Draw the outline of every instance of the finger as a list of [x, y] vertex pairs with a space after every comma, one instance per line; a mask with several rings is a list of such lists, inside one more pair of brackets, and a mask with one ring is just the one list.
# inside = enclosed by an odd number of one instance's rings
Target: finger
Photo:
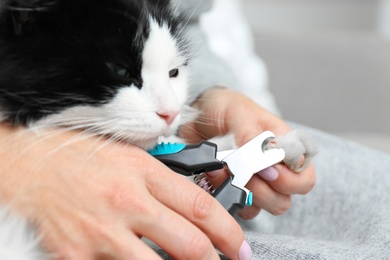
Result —
[[233, 259], [237, 259], [239, 250], [244, 240], [244, 234], [240, 227], [231, 215], [210, 195], [192, 183], [179, 176], [172, 174], [168, 171], [167, 173], [161, 175], [162, 178], [158, 180], [151, 178], [148, 182], [151, 186], [150, 191], [159, 201], [192, 222], [204, 232], [218, 249], [228, 257]]
[[225, 167], [224, 169], [218, 170], [212, 172], [208, 172], [207, 175], [208, 180], [209, 180], [214, 188], [217, 187], [219, 187], [226, 179], [230, 174], [229, 174], [227, 169]]
[[[228, 173], [226, 169], [222, 169], [224, 170], [219, 170], [207, 173], [209, 181], [210, 181], [213, 187], [218, 187], [225, 181], [229, 174]], [[253, 204], [252, 206], [248, 207], [246, 207], [242, 210], [237, 213], [241, 218], [248, 220], [253, 218], [257, 216], [259, 213], [261, 209], [255, 205]]]
[[279, 175], [279, 173], [276, 169], [276, 168], [271, 166], [257, 173], [262, 179], [266, 180], [271, 182], [277, 179]]
[[91, 241], [81, 240], [76, 240], [69, 243], [61, 243], [59, 247], [52, 243], [57, 239], [56, 234], [49, 233], [45, 235], [42, 245], [50, 254], [50, 257], [62, 259], [147, 259], [156, 260], [161, 259], [151, 248], [141, 241], [138, 237], [133, 234], [129, 234], [129, 231], [126, 228], [120, 227], [112, 229], [101, 228], [103, 232], [98, 231], [99, 235], [95, 234], [95, 240], [96, 244], [91, 245]]
[[190, 122], [185, 125], [181, 126], [179, 130], [179, 136], [187, 141], [185, 142], [188, 143], [197, 143], [203, 140], [205, 140], [209, 139], [209, 136], [205, 136], [198, 128], [198, 125], [194, 122]]
[[260, 213], [261, 209], [261, 208], [254, 205], [248, 207], [246, 207], [242, 210], [237, 213], [242, 219], [247, 220], [253, 219], [255, 217]]
[[309, 165], [307, 169], [301, 172], [297, 173], [292, 171], [282, 164], [278, 164], [273, 167], [278, 171], [279, 174], [277, 179], [273, 181], [269, 181], [268, 183], [272, 188], [281, 193], [290, 195], [293, 194], [307, 194], [314, 187], [316, 179], [313, 165]]
[[[276, 191], [272, 188], [262, 179], [266, 179], [266, 178], [270, 181], [275, 180], [279, 175], [277, 169], [270, 167], [258, 173], [262, 175], [261, 178], [255, 174], [246, 186], [250, 190], [253, 192], [254, 197], [253, 202], [253, 206], [244, 208], [240, 216], [246, 219], [251, 219], [259, 213], [260, 209], [264, 209], [274, 215], [279, 215], [285, 212], [290, 206], [291, 202], [289, 196]], [[214, 172], [208, 173], [209, 179], [214, 187], [219, 187], [226, 179], [228, 175], [226, 169], [220, 170]]]
[[279, 215], [285, 213], [289, 208], [291, 204], [291, 199], [289, 195], [286, 195], [276, 191], [270, 187], [267, 183], [258, 176], [254, 175], [251, 180], [246, 187], [253, 192], [253, 204], [257, 207], [265, 210], [269, 212], [274, 215]]
[[[279, 173], [277, 169], [275, 167], [271, 166], [257, 173], [261, 178], [267, 181], [271, 182], [275, 180], [279, 177]], [[304, 162], [304, 156], [302, 156], [299, 161], [298, 164], [299, 168]]]
[[237, 145], [240, 146], [241, 146], [248, 142], [254, 138], [261, 133], [265, 131], [265, 129], [259, 124], [251, 125], [253, 124], [246, 124], [248, 125], [244, 125], [236, 130], [235, 139]]
[[154, 242], [176, 259], [220, 259], [210, 240], [201, 230], [178, 214], [160, 203], [156, 201], [152, 206], [154, 212], [145, 217], [144, 220], [133, 227], [136, 231]]
[[[93, 258], [73, 258], [76, 259], [142, 259], [161, 260], [161, 259], [156, 252], [142, 241], [141, 239], [134, 235], [130, 235], [126, 234], [119, 235], [115, 232], [111, 232], [116, 235], [115, 240], [115, 245], [113, 249], [109, 251], [105, 252], [105, 250], [101, 247], [98, 255]], [[114, 256], [112, 253], [109, 252], [114, 252]], [[128, 230], [125, 231], [128, 232]]]

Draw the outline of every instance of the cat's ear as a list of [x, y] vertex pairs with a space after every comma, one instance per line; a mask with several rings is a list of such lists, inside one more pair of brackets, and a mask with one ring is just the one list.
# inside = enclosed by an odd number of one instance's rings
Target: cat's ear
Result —
[[6, 6], [8, 10], [10, 19], [13, 26], [13, 30], [16, 35], [20, 35], [23, 33], [25, 26], [29, 23], [33, 23], [36, 16], [39, 12], [43, 12], [48, 11], [50, 7], [54, 5], [56, 1], [52, 0], [9, 0]]

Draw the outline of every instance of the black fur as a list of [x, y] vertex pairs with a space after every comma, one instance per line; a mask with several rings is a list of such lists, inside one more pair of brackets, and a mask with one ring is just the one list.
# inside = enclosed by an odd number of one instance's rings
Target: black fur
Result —
[[[183, 43], [181, 23], [183, 17], [174, 13], [169, 0], [0, 0], [0, 114], [6, 115], [4, 120], [15, 125], [25, 125], [32, 121], [40, 119], [49, 114], [57, 113], [70, 106], [86, 104], [97, 105], [107, 103], [122, 86], [133, 84], [138, 88], [142, 88], [141, 68], [142, 64], [141, 52], [149, 33], [149, 17], [152, 16], [159, 24], [167, 23], [172, 34]], [[130, 73], [129, 77], [121, 77], [107, 69], [106, 62], [118, 64], [127, 68]]]

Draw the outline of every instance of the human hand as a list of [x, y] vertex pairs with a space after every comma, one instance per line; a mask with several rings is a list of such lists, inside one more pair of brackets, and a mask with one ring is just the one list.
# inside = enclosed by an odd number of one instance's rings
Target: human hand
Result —
[[241, 228], [218, 202], [198, 187], [170, 170], [143, 151], [135, 147], [117, 143], [108, 143], [100, 139], [87, 137], [80, 133], [55, 133], [49, 132], [37, 135], [27, 130], [10, 128], [0, 124], [0, 198], [18, 212], [36, 225], [42, 237], [42, 246], [59, 259], [159, 259], [156, 253], [140, 240], [141, 236], [149, 238], [174, 257], [180, 259], [219, 259], [213, 244], [230, 259], [245, 259], [242, 254], [248, 254], [249, 247], [246, 243]]
[[[182, 136], [189, 142], [198, 142], [203, 139], [209, 139], [213, 137], [234, 133], [236, 143], [239, 147], [252, 139], [260, 133], [266, 130], [274, 132], [277, 136], [287, 134], [291, 129], [278, 117], [262, 108], [245, 96], [229, 89], [219, 88], [214, 88], [207, 91], [194, 103], [194, 107], [201, 111], [199, 118], [195, 121], [188, 124], [181, 129]], [[250, 219], [256, 216], [260, 211], [260, 209], [264, 209], [272, 214], [277, 215], [284, 213], [291, 206], [291, 194], [306, 194], [312, 189], [315, 183], [315, 174], [313, 166], [311, 164], [303, 171], [299, 173], [295, 173], [283, 164], [278, 164], [267, 169], [259, 175], [254, 175], [246, 187], [253, 192], [254, 196], [253, 207], [247, 207], [238, 213], [243, 219]], [[227, 176], [227, 171], [223, 174], [219, 171], [213, 173], [209, 173], [209, 178], [213, 185], [218, 187]], [[303, 157], [300, 162], [303, 163], [304, 159]]]

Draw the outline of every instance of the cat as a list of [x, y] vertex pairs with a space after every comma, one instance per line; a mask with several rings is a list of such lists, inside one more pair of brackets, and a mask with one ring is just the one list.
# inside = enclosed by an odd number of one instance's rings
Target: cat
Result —
[[[178, 126], [193, 118], [193, 113], [186, 104], [189, 72], [188, 65], [191, 55], [191, 50], [186, 35], [184, 15], [178, 12], [169, 0], [0, 0], [0, 122], [32, 129], [64, 128], [71, 130], [80, 130], [94, 135], [105, 136], [113, 140], [131, 143], [147, 150], [155, 146], [160, 136], [170, 136], [176, 133]], [[44, 259], [36, 239], [28, 239], [33, 237], [32, 231], [22, 220], [18, 220], [10, 216], [7, 209], [0, 209], [0, 249], [0, 258], [15, 259]], [[15, 234], [10, 226], [18, 226], [19, 233]]]
[[[189, 85], [189, 64], [192, 55], [191, 46], [185, 31], [185, 15], [178, 12], [169, 0], [0, 0], [0, 122], [32, 129], [46, 129], [57, 128], [83, 131], [94, 135], [105, 136], [112, 140], [128, 142], [147, 150], [155, 146], [161, 136], [171, 136], [175, 134], [179, 126], [193, 119], [197, 114], [186, 105]], [[28, 254], [28, 259], [44, 259], [36, 240], [31, 239], [31, 230], [19, 220], [11, 219], [6, 209], [0, 209], [0, 222], [11, 223], [25, 229], [18, 233], [21, 238], [15, 240], [12, 259], [27, 258], [21, 252]], [[6, 238], [13, 229], [0, 223], [0, 234]], [[10, 251], [0, 242], [0, 258]], [[299, 158], [303, 151], [299, 149], [299, 154], [294, 154], [293, 158]], [[294, 143], [301, 137], [291, 139]]]
[[152, 148], [160, 135], [168, 136], [174, 134], [179, 125], [184, 123], [188, 86], [188, 63], [190, 56], [190, 46], [187, 40], [183, 26], [184, 15], [178, 13], [168, 0], [127, 1], [85, 0], [13, 0], [3, 2], [0, 19], [0, 119], [13, 125], [34, 128], [66, 127], [70, 129], [80, 129], [99, 135], [111, 136], [114, 140], [123, 140], [145, 149]]

